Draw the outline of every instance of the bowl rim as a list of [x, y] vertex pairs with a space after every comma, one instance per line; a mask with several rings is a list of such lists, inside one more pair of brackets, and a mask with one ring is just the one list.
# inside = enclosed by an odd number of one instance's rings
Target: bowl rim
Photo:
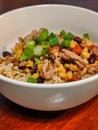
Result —
[[[2, 75], [0, 75], [0, 80], [5, 81], [7, 83], [13, 84], [14, 85], [18, 85], [22, 87], [37, 88], [59, 88], [63, 87], [64, 88], [69, 87], [73, 87], [89, 83], [98, 79], [98, 74], [96, 74], [88, 78], [73, 82], [60, 83], [56, 84], [58, 83], [54, 84], [50, 84], [36, 83], [30, 83], [22, 81], [20, 81], [6, 77]], [[94, 15], [98, 16], [98, 13], [92, 10], [82, 7], [72, 5], [56, 4], [42, 4], [38, 5], [35, 5], [27, 6], [15, 9], [7, 12], [0, 15], [0, 19], [7, 16], [8, 15], [14, 13], [18, 11], [22, 11], [28, 9], [34, 8], [38, 8], [42, 7], [40, 8], [47, 7], [54, 7], [63, 8], [61, 7], [66, 8], [68, 8], [80, 10], [85, 12], [90, 13], [93, 15]]]
[[11, 10], [3, 13], [0, 15], [0, 18], [10, 14], [11, 13], [15, 13], [17, 11], [22, 11], [27, 9], [36, 8], [50, 7], [60, 7], [67, 8], [71, 8], [84, 11], [90, 13], [95, 14], [93, 15], [98, 15], [98, 12], [92, 10], [87, 8], [73, 5], [63, 4], [37, 4], [39, 5], [35, 5], [25, 6], [14, 9]]
[[98, 80], [98, 74], [96, 74], [88, 78], [83, 79], [76, 81], [70, 82], [60, 83], [50, 84], [36, 83], [31, 83], [17, 80], [6, 77], [2, 75], [0, 75], [0, 80], [5, 81], [3, 82], [9, 83], [14, 85], [18, 85], [22, 87], [37, 88], [49, 88], [47, 89], [52, 88], [62, 88], [60, 87], [64, 88], [71, 87], [76, 87], [82, 84], [82, 85], [90, 83], [95, 81]]

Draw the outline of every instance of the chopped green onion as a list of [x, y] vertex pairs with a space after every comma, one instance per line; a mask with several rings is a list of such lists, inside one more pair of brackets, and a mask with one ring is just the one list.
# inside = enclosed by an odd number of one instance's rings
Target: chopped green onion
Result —
[[33, 49], [32, 49], [28, 47], [27, 46], [24, 50], [24, 51], [20, 56], [20, 60], [22, 61], [30, 59], [34, 56]]
[[40, 64], [41, 60], [37, 58], [36, 61], [35, 59], [36, 64]]
[[61, 30], [60, 33], [61, 36], [65, 37], [67, 33], [66, 34], [65, 30]]
[[33, 49], [35, 46], [36, 42], [34, 40], [28, 39], [29, 40], [25, 40], [26, 46]]
[[90, 34], [87, 33], [83, 34], [83, 38], [84, 37], [88, 39], [89, 39], [89, 35]]
[[57, 37], [53, 32], [51, 33], [50, 34], [48, 38], [50, 46], [54, 46], [59, 45], [59, 42]]
[[75, 36], [70, 32], [68, 32], [64, 38], [64, 40], [70, 40]]
[[68, 40], [64, 40], [63, 42], [62, 40], [61, 46], [64, 47], [70, 47], [70, 41]]
[[27, 82], [34, 83], [38, 83], [38, 80], [34, 78], [30, 77], [29, 77], [27, 81]]
[[59, 44], [58, 39], [56, 37], [51, 39], [50, 39], [49, 43], [50, 41], [50, 46], [55, 46]]
[[42, 40], [41, 44], [42, 48], [49, 48], [49, 43], [47, 42], [43, 42]]
[[42, 52], [43, 57], [45, 54], [46, 52], [47, 54], [47, 49], [43, 49]]
[[47, 41], [46, 40], [48, 37], [48, 33], [49, 33], [47, 29], [45, 28], [43, 28], [36, 39], [37, 42]]
[[37, 56], [41, 56], [42, 54], [43, 49], [42, 46], [38, 45], [34, 48], [34, 55]]
[[24, 61], [29, 59], [28, 56], [26, 56], [23, 52], [20, 57], [20, 61]]

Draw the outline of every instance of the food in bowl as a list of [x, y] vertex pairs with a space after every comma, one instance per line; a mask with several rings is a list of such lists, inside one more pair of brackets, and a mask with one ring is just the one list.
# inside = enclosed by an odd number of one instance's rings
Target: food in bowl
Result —
[[14, 48], [12, 48], [10, 52], [6, 50], [2, 52], [3, 56], [3, 57], [0, 58], [0, 74], [10, 78], [22, 81], [33, 83], [44, 83], [49, 84], [62, 83], [80, 80], [90, 77], [93, 75], [98, 73], [98, 46], [93, 43], [92, 42], [89, 37], [88, 33], [83, 34], [83, 36], [79, 36], [74, 34], [71, 32], [67, 32], [64, 30], [60, 30], [60, 32], [58, 33], [51, 32], [46, 28], [42, 28], [38, 30], [32, 30], [32, 32], [24, 37], [25, 38], [19, 37], [19, 41], [15, 44]]
[[[2, 59], [7, 57], [2, 57], [2, 52], [7, 51], [10, 51], [11, 53], [12, 56], [12, 54], [15, 47], [14, 47], [18, 37], [22, 36], [23, 37], [27, 35], [32, 29], [36, 29], [38, 30], [42, 27], [44, 27], [48, 29], [53, 32], [59, 33], [62, 29], [64, 29], [68, 32], [70, 32], [76, 36], [78, 35], [80, 38], [84, 33], [88, 32], [93, 43], [95, 43], [98, 47], [98, 29], [96, 28], [98, 23], [98, 13], [85, 9], [78, 7], [71, 6], [65, 5], [39, 5], [37, 6], [26, 7], [9, 12], [0, 16], [0, 54], [1, 60]], [[34, 83], [22, 82], [18, 80], [21, 79], [22, 81], [26, 81], [22, 79], [24, 74], [23, 71], [24, 66], [19, 68], [23, 68], [20, 71], [20, 72], [13, 69], [15, 73], [18, 72], [15, 75], [17, 80], [13, 80], [12, 78], [7, 78], [6, 76], [2, 76], [2, 74], [0, 74], [0, 93], [6, 97], [10, 100], [22, 106], [33, 109], [40, 110], [49, 111], [62, 110], [74, 107], [79, 105], [89, 100], [98, 94], [98, 74], [94, 74], [94, 75], [88, 78], [74, 82], [56, 83], [52, 84], [38, 83]], [[10, 49], [10, 48], [11, 46], [13, 49], [11, 52]], [[24, 77], [25, 80], [26, 78], [32, 75], [28, 75], [27, 77]], [[7, 76], [7, 72], [11, 72], [10, 71], [9, 69], [6, 73]], [[11, 75], [9, 76], [14, 76], [10, 73]], [[17, 65], [16, 68], [18, 68]], [[95, 64], [96, 60], [94, 63]]]

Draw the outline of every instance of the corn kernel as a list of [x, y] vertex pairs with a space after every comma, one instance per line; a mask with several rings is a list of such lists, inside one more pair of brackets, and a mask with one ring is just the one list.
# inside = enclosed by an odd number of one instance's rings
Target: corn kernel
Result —
[[91, 56], [90, 55], [88, 52], [82, 52], [82, 58], [87, 59]]
[[87, 59], [84, 59], [85, 62], [88, 66], [89, 63]]
[[86, 43], [87, 46], [92, 46], [94, 44], [89, 40], [87, 38]]
[[33, 61], [31, 61], [29, 60], [26, 66], [29, 67], [33, 66]]
[[62, 64], [61, 63], [57, 69], [57, 71], [62, 72], [66, 72], [66, 70]]
[[96, 60], [94, 63], [98, 65], [98, 61]]
[[64, 65], [65, 68], [69, 68], [70, 65], [66, 63]]
[[72, 71], [68, 71], [67, 73], [67, 77], [69, 80], [72, 79]]
[[41, 63], [37, 65], [38, 72], [39, 71], [41, 71], [42, 67], [43, 64]]
[[90, 40], [86, 38], [82, 38], [82, 43], [88, 46], [92, 46], [93, 44]]
[[64, 72], [59, 72], [59, 77], [63, 79], [66, 79], [67, 77], [66, 73]]
[[20, 57], [20, 56], [23, 52], [23, 44], [21, 43], [17, 43], [13, 51], [13, 53], [17, 56], [15, 57]]
[[57, 72], [53, 75], [58, 76], [60, 74]]
[[86, 43], [86, 39], [84, 38], [82, 38], [82, 44], [85, 44]]
[[88, 52], [88, 48], [86, 47], [81, 51], [84, 52]]
[[77, 69], [78, 69], [76, 65], [72, 64], [70, 64], [69, 69], [72, 71], [77, 71]]
[[76, 43], [73, 39], [70, 43], [70, 48], [75, 48], [75, 47], [77, 43], [77, 41]]
[[30, 69], [28, 68], [26, 68], [25, 71], [26, 73], [30, 73]]
[[33, 78], [37, 79], [39, 77], [39, 73], [35, 73], [32, 75], [32, 79]]

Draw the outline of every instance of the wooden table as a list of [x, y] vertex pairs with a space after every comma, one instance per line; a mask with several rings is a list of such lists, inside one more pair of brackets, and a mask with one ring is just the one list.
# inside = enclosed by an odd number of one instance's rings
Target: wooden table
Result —
[[[66, 110], [53, 112], [44, 112], [40, 111], [32, 110], [27, 109], [15, 104], [4, 97], [5, 96], [0, 95], [0, 130], [98, 130], [98, 96], [95, 97], [89, 101], [77, 107]], [[87, 8], [98, 12], [98, 0], [0, 0], [0, 14], [1, 14], [7, 11], [21, 7], [30, 5], [41, 4], [66, 4], [79, 6]]]

